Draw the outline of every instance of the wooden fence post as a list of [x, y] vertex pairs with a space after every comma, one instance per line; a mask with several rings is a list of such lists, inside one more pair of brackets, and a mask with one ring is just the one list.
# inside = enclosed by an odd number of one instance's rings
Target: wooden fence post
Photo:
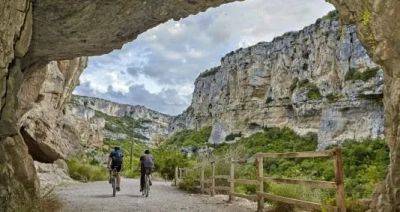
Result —
[[174, 185], [177, 186], [178, 182], [178, 172], [179, 168], [177, 167], [175, 167], [175, 172], [174, 181]]
[[205, 179], [204, 173], [205, 175], [205, 171], [204, 162], [201, 166], [200, 181], [201, 193], [204, 193], [204, 187], [205, 189], [204, 182], [205, 184], [204, 180], [205, 181], [204, 177]]
[[346, 211], [345, 202], [344, 180], [343, 165], [342, 157], [340, 148], [336, 148], [335, 150], [334, 161], [335, 175], [336, 187], [337, 185], [336, 196], [337, 206], [340, 212], [344, 212]]
[[211, 186], [211, 193], [210, 191], [212, 198], [215, 194], [215, 161], [212, 161], [211, 163], [212, 167], [212, 171], [211, 182], [212, 183]]
[[262, 194], [264, 192], [264, 188], [263, 171], [263, 157], [257, 157], [256, 161], [257, 163], [257, 170], [259, 185], [258, 203], [257, 211], [260, 212], [262, 212], [264, 209], [264, 198]]
[[231, 158], [230, 165], [230, 185], [229, 198], [229, 202], [235, 201], [234, 200], [234, 198], [233, 193], [235, 192], [234, 187], [235, 187], [234, 182], [235, 177], [234, 174], [235, 167], [234, 160], [235, 159]]

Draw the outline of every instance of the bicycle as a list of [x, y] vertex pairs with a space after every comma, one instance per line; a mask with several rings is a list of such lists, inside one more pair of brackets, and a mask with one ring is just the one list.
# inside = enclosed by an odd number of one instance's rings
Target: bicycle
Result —
[[146, 197], [150, 196], [149, 195], [150, 189], [150, 171], [149, 173], [146, 169], [145, 180], [145, 182], [144, 187], [142, 191], [142, 195]]
[[118, 173], [116, 169], [115, 168], [113, 169], [112, 170], [110, 174], [110, 182], [112, 186], [113, 193], [113, 197], [117, 196], [116, 195], [117, 190], [116, 189], [117, 183], [117, 179]]

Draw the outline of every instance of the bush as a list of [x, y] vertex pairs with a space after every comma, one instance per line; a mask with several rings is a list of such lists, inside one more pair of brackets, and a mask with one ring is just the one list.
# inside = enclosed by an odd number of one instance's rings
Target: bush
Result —
[[315, 85], [310, 86], [308, 87], [309, 91], [308, 89], [307, 97], [311, 100], [316, 100], [321, 99], [322, 96], [317, 86]]
[[196, 186], [200, 185], [199, 184], [199, 175], [195, 172], [190, 172], [182, 179], [183, 180], [179, 182], [178, 187], [186, 191], [190, 191], [192, 192], [196, 191]]
[[194, 130], [183, 130], [174, 134], [166, 141], [166, 145], [170, 145], [178, 148], [187, 147], [201, 147], [206, 145], [211, 134], [211, 127], [204, 127], [198, 131]]
[[240, 137], [243, 135], [240, 133], [232, 133], [230, 134], [225, 137], [225, 141], [231, 141], [235, 140], [236, 137]]
[[93, 181], [100, 181], [108, 179], [108, 172], [106, 168], [98, 165], [92, 165], [87, 162], [81, 158], [74, 158], [67, 161], [69, 172], [69, 174], [73, 179], [84, 182]]
[[337, 101], [343, 97], [341, 94], [335, 93], [331, 93], [326, 96], [326, 97], [328, 100], [328, 102], [332, 103]]
[[[380, 182], [385, 178], [388, 164], [389, 164], [389, 150], [384, 140], [378, 139], [368, 139], [363, 141], [349, 140], [343, 142], [342, 149], [344, 166], [346, 195], [351, 199], [367, 198], [371, 196], [376, 184]], [[284, 152], [315, 151], [317, 148], [317, 138], [315, 134], [311, 134], [304, 136], [299, 136], [292, 130], [288, 128], [267, 128], [262, 132], [256, 133], [247, 138], [243, 138], [234, 144], [218, 147], [214, 152], [215, 155], [229, 155], [229, 151], [240, 149], [243, 153], [243, 157], [249, 158], [258, 152]], [[334, 181], [334, 168], [331, 160], [321, 159], [264, 159], [264, 170], [270, 176], [321, 180]], [[245, 164], [235, 170], [238, 178], [255, 179], [255, 168], [254, 164]], [[241, 185], [238, 189], [245, 193], [253, 190]], [[293, 193], [294, 191], [288, 192]]]
[[372, 78], [375, 77], [377, 73], [377, 72], [381, 69], [377, 67], [375, 68], [370, 68], [366, 70], [363, 72], [361, 72], [355, 68], [350, 68], [348, 72], [346, 73], [345, 78], [346, 81], [353, 81], [358, 80], [367, 81]]
[[187, 167], [190, 165], [191, 161], [187, 157], [177, 150], [165, 148], [161, 148], [161, 149], [154, 150], [155, 152], [154, 156], [155, 158], [155, 163], [156, 171], [160, 173], [162, 175], [160, 176], [165, 176], [169, 179], [173, 179], [174, 177], [175, 171], [175, 167]]

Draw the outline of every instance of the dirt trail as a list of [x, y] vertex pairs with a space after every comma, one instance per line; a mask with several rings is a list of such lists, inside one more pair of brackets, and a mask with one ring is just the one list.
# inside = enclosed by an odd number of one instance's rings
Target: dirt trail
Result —
[[148, 198], [142, 197], [139, 191], [139, 181], [132, 179], [123, 179], [123, 183], [121, 186], [122, 191], [118, 193], [116, 197], [112, 197], [111, 192], [111, 186], [106, 182], [81, 183], [61, 187], [57, 189], [57, 193], [64, 204], [64, 211], [78, 212], [79, 211], [117, 211], [121, 212], [126, 211], [185, 211], [210, 211], [232, 212], [255, 211], [254, 205], [244, 200], [238, 200], [231, 204], [226, 203], [227, 196], [220, 196], [212, 197], [205, 195], [190, 194], [179, 190], [172, 186], [170, 182], [154, 182], [150, 194]]

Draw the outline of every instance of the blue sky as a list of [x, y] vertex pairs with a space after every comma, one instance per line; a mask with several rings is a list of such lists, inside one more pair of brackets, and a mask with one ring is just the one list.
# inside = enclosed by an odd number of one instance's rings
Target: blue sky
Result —
[[230, 3], [178, 21], [169, 21], [145, 32], [135, 40], [126, 44], [120, 49], [105, 55], [90, 57], [88, 66], [80, 78], [81, 84], [75, 89], [74, 94], [98, 97], [121, 103], [136, 105], [142, 105], [161, 112], [173, 115], [179, 114], [190, 105], [195, 79], [202, 72], [212, 67], [219, 65], [221, 57], [233, 50], [255, 44], [261, 41], [269, 41], [285, 32], [298, 30], [314, 22], [318, 18], [333, 10], [333, 6], [321, 0], [247, 0], [243, 2]]

